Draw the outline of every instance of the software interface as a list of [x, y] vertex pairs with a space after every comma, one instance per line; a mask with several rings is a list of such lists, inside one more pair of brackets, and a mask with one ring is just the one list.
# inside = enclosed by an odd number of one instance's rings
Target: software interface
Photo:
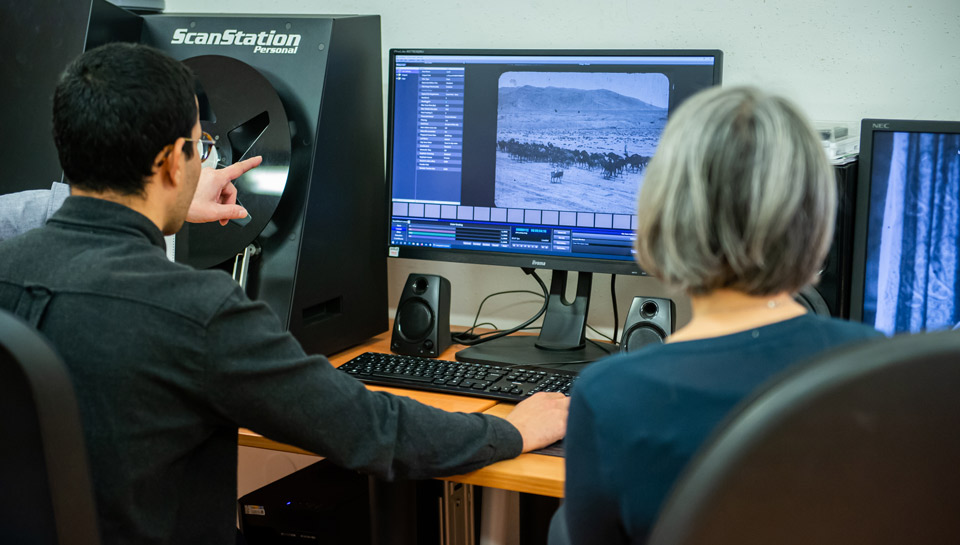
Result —
[[870, 187], [863, 320], [887, 334], [957, 328], [960, 323], [958, 253], [960, 246], [960, 134], [874, 131]]
[[408, 246], [631, 261], [637, 193], [670, 111], [691, 93], [713, 84], [715, 57], [671, 55], [502, 55], [396, 54], [393, 68], [391, 172], [392, 188], [391, 255]]

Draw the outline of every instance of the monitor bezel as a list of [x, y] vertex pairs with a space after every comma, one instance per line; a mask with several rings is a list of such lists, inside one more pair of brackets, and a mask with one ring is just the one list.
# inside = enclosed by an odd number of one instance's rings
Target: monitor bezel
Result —
[[874, 135], [879, 132], [946, 133], [960, 134], [960, 121], [887, 119], [883, 118], [864, 118], [861, 122], [859, 161], [856, 194], [856, 205], [854, 219], [854, 237], [851, 288], [849, 305], [851, 321], [863, 322], [864, 291], [866, 286], [867, 231], [869, 223], [869, 215]]
[[[388, 218], [392, 218], [393, 168], [394, 109], [396, 57], [402, 55], [505, 56], [623, 56], [675, 56], [682, 57], [709, 56], [714, 58], [712, 86], [720, 85], [722, 78], [723, 52], [718, 49], [637, 49], [621, 50], [599, 49], [432, 49], [390, 48], [389, 55], [386, 174]], [[460, 250], [454, 249], [402, 246], [389, 245], [392, 223], [388, 220], [388, 257], [452, 262], [457, 263], [506, 266], [641, 276], [645, 274], [633, 260], [624, 261], [598, 258], [545, 256], [537, 254]]]

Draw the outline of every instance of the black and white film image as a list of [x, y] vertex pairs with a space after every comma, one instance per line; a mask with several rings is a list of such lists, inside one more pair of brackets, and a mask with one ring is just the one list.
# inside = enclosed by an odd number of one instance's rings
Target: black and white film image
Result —
[[636, 196], [650, 158], [654, 153], [667, 118], [669, 80], [663, 73], [508, 72], [501, 75], [499, 84], [495, 203], [496, 207], [626, 214], [634, 213]]

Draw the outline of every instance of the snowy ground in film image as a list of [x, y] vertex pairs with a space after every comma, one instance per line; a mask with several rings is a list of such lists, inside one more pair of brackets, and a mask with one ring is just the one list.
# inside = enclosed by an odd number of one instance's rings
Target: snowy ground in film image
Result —
[[630, 214], [635, 210], [635, 200], [647, 163], [654, 152], [666, 121], [669, 82], [663, 74], [513, 72], [502, 74], [498, 108], [495, 203], [497, 207]]

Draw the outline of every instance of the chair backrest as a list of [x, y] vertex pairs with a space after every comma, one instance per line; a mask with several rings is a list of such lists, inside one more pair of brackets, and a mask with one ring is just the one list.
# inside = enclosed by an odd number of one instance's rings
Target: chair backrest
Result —
[[763, 545], [960, 543], [960, 331], [895, 337], [830, 353], [788, 375], [752, 398], [698, 454], [677, 484], [662, 511], [649, 541], [650, 545], [709, 544]]
[[0, 310], [0, 543], [94, 545], [99, 543], [95, 506], [77, 404], [66, 367], [47, 341], [35, 330], [8, 312]]

